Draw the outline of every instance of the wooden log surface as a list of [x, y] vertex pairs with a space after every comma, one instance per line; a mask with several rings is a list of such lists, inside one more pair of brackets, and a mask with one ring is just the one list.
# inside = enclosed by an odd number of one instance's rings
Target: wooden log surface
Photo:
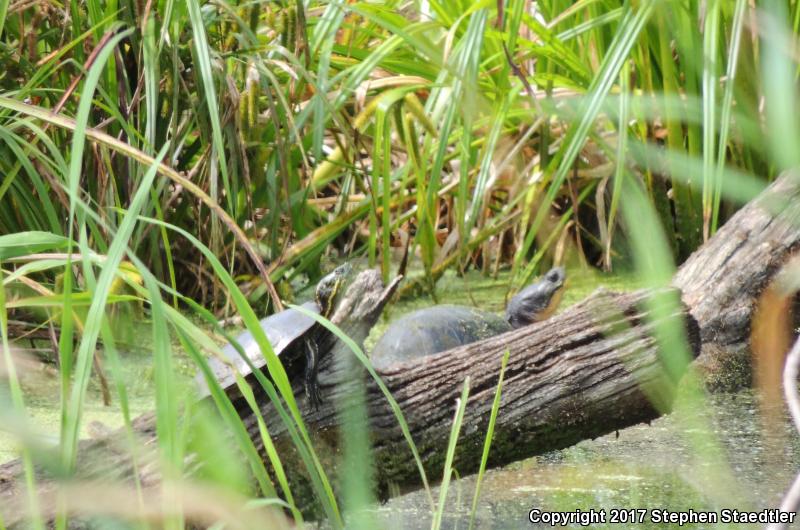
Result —
[[674, 278], [673, 285], [682, 291], [684, 300], [700, 327], [702, 342], [735, 345], [748, 342], [750, 333], [750, 325], [757, 300], [775, 273], [800, 247], [800, 172], [785, 172], [763, 192], [733, 215], [708, 242], [692, 254], [680, 268]]
[[[402, 410], [429, 477], [440, 478], [456, 404], [466, 378], [470, 378], [470, 391], [454, 464], [463, 475], [478, 470], [504, 351], [510, 351], [489, 465], [498, 466], [654, 419], [669, 409], [676, 384], [689, 361], [679, 349], [659, 349], [653, 329], [668, 319], [685, 328], [693, 356], [700, 350], [698, 326], [678, 300], [678, 291], [660, 291], [661, 298], [673, 296], [674, 310], [656, 318], [645, 305], [653, 293], [649, 291], [619, 294], [600, 290], [587, 299], [548, 320], [439, 354], [392, 366], [379, 374]], [[421, 476], [396, 418], [380, 389], [370, 380], [365, 389], [376, 479], [382, 495], [397, 485], [403, 491], [421, 486]], [[315, 448], [323, 464], [335, 477], [339, 459], [339, 412], [333, 404], [343, 402], [353, 376], [353, 364], [329, 362], [320, 374], [329, 397], [319, 410], [307, 413], [304, 421], [315, 434]], [[291, 443], [274, 412], [268, 406], [262, 409], [280, 454], [292, 455]], [[311, 491], [302, 477], [292, 486], [296, 499]], [[301, 461], [290, 458], [284, 465], [291, 469], [302, 469]], [[248, 428], [255, 436], [258, 426], [251, 420]]]
[[711, 384], [732, 390], [738, 387], [749, 386], [751, 326], [760, 297], [775, 275], [800, 248], [800, 171], [789, 171], [782, 174], [756, 198], [743, 207], [728, 220], [712, 238], [690, 256], [678, 270], [671, 284], [681, 290], [683, 300], [698, 323], [703, 344], [703, 353], [700, 360], [707, 373], [707, 378]]

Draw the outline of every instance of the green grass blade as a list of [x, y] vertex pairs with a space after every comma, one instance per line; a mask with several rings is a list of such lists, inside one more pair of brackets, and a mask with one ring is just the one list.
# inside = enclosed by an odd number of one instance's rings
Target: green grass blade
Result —
[[[102, 291], [96, 293], [96, 298], [90, 309], [86, 328], [79, 348], [75, 378], [69, 400], [65, 399], [62, 405], [62, 460], [67, 469], [73, 469], [76, 455], [78, 432], [82, 406], [99, 328], [104, 304], [116, 265], [108, 266], [107, 263], [102, 276]], [[97, 60], [87, 75], [75, 122], [71, 148], [67, 190], [70, 201], [69, 223], [70, 227], [68, 232], [71, 238], [81, 175], [87, 125], [94, 92], [105, 65], [114, 49], [121, 40], [132, 33], [132, 29], [120, 33], [111, 39], [98, 55]], [[64, 276], [64, 321], [71, 321], [71, 312], [70, 307], [72, 271], [68, 261]], [[71, 330], [71, 322], [65, 326], [62, 321], [61, 348], [62, 354], [68, 347], [71, 352], [71, 333], [66, 331]], [[71, 362], [62, 364], [62, 381], [66, 387], [69, 383]], [[121, 259], [125, 246], [121, 240], [117, 247], [117, 266]], [[129, 217], [131, 230], [134, 217]], [[67, 339], [70, 345], [66, 346]]]
[[156, 43], [155, 17], [151, 16], [145, 21], [143, 51], [145, 94], [146, 122], [144, 135], [147, 142], [146, 152], [151, 155], [155, 150], [157, 126], [158, 122], [159, 84], [160, 73], [157, 54]]
[[[6, 288], [3, 282], [4, 272], [2, 266], [2, 259], [0, 259], [0, 347], [2, 345], [4, 369], [10, 391], [12, 403], [17, 413], [22, 417], [27, 416], [23, 394], [9, 342], [7, 321], [8, 315], [6, 301]], [[39, 507], [38, 494], [32, 457], [28, 446], [22, 446], [22, 459], [27, 500], [29, 513], [31, 514], [31, 525], [36, 530], [41, 530], [45, 528]], [[0, 524], [2, 524], [2, 516], [0, 516]]]
[[214, 82], [211, 61], [211, 49], [208, 43], [206, 32], [198, 0], [187, 0], [187, 6], [193, 34], [195, 53], [199, 75], [199, 80], [202, 87], [208, 112], [208, 118], [212, 127], [213, 152], [211, 158], [212, 167], [210, 183], [210, 197], [214, 202], [218, 202], [219, 196], [218, 185], [215, 176], [216, 172], [213, 168], [218, 167], [223, 180], [228, 209], [235, 216], [235, 211], [231, 191], [226, 158], [226, 153], [216, 96], [217, 92]]
[[8, 9], [11, 0], [0, 0], [0, 34], [2, 34], [4, 28]]
[[726, 163], [726, 156], [731, 119], [733, 111], [733, 100], [739, 55], [741, 39], [747, 5], [746, 0], [737, 0], [731, 28], [731, 38], [727, 56], [728, 64], [726, 74], [725, 88], [722, 101], [716, 167], [714, 183], [714, 190], [711, 225], [711, 235], [716, 232], [719, 221], [719, 214], [723, 184], [723, 170]]
[[785, 7], [778, 2], [769, 4], [769, 8], [762, 12], [759, 18], [763, 45], [762, 62], [764, 89], [764, 98], [766, 106], [767, 130], [770, 135], [769, 146], [778, 168], [793, 168], [800, 165], [800, 152], [797, 147], [800, 136], [800, 125], [796, 124], [797, 109], [795, 68], [787, 45], [793, 38], [787, 31], [784, 21], [787, 20]]
[[296, 310], [315, 320], [335, 335], [339, 340], [343, 342], [364, 366], [370, 375], [386, 398], [396, 418], [418, 468], [422, 482], [432, 510], [434, 507], [433, 498], [423, 464], [407, 423], [398, 404], [385, 384], [372, 366], [372, 364], [358, 345], [339, 328], [327, 319], [316, 313], [309, 311], [302, 306], [290, 305], [292, 309]]
[[[313, 480], [319, 480], [320, 500], [327, 511], [331, 521], [342, 527], [341, 519], [330, 482], [327, 477], [321, 464], [314, 453], [310, 437], [304, 424], [284, 367], [272, 348], [252, 308], [244, 295], [214, 253], [188, 232], [179, 227], [165, 223], [153, 218], [148, 218], [143, 220], [172, 230], [184, 237], [201, 252], [225, 287], [229, 292], [233, 303], [248, 330], [250, 331], [264, 356], [268, 373], [289, 409], [291, 417], [301, 436], [303, 445], [309, 449], [313, 464], [309, 469]], [[260, 370], [255, 370], [254, 374], [266, 389], [268, 384]], [[287, 428], [291, 429], [291, 425], [287, 424]]]
[[481, 458], [480, 466], [478, 471], [470, 514], [469, 530], [474, 527], [475, 519], [482, 481], [486, 468], [491, 447], [492, 440], [497, 417], [501, 401], [501, 396], [505, 370], [510, 356], [510, 351], [507, 348], [502, 359], [497, 388], [494, 397]]
[[456, 448], [467, 403], [470, 387], [470, 379], [468, 376], [464, 381], [461, 397], [456, 402], [456, 409], [450, 435], [443, 472], [443, 476], [440, 488], [439, 502], [432, 521], [431, 530], [440, 530], [444, 513], [446, 508], [446, 499], [449, 487], [451, 477], [454, 471], [452, 467]]
[[35, 231], [29, 231], [3, 235], [0, 238], [0, 260], [7, 260], [7, 259], [41, 252], [62, 250], [68, 248], [69, 244], [69, 240], [62, 236], [47, 232]]
[[148, 170], [131, 202], [128, 212], [125, 216], [113, 240], [106, 260], [102, 268], [88, 313], [82, 339], [79, 346], [75, 376], [67, 411], [66, 424], [64, 428], [62, 443], [62, 453], [65, 466], [70, 469], [74, 466], [77, 451], [78, 437], [84, 399], [91, 369], [91, 363], [100, 329], [106, 302], [109, 296], [109, 289], [117, 269], [127, 250], [128, 241], [133, 231], [139, 212], [144, 205], [157, 172], [157, 166], [166, 152], [165, 146], [154, 163]]
[[706, 13], [703, 41], [703, 152], [704, 171], [702, 200], [703, 204], [703, 229], [704, 241], [710, 237], [713, 205], [716, 193], [716, 160], [717, 152], [715, 148], [717, 125], [716, 118], [718, 77], [717, 73], [718, 47], [718, 31], [720, 23], [720, 0], [709, 0]]
[[630, 70], [627, 64], [623, 66], [620, 76], [620, 84], [621, 88], [618, 127], [618, 143], [616, 155], [616, 166], [614, 176], [612, 193], [607, 222], [606, 235], [607, 239], [605, 243], [604, 258], [606, 268], [610, 270], [612, 265], [611, 254], [611, 246], [621, 194], [627, 173], [628, 154], [628, 127], [630, 104], [629, 80]]

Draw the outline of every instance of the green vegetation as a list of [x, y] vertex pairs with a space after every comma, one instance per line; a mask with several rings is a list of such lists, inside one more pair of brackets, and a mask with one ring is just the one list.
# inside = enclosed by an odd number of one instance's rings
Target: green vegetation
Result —
[[[191, 390], [177, 383], [196, 370], [209, 374], [205, 354], [218, 350], [219, 318], [239, 314], [266, 354], [269, 376], [258, 380], [282, 414], [330, 526], [345, 525], [339, 499], [315, 452], [283, 368], [257, 323], [258, 317], [278, 309], [305, 283], [314, 283], [330, 263], [361, 256], [388, 279], [407, 245], [415, 273], [404, 294], [435, 293], [436, 281], [447, 271], [507, 274], [509, 289], [517, 289], [555, 260], [579, 267], [634, 271], [643, 285], [665, 285], [678, 264], [717, 230], [738, 205], [752, 197], [781, 170], [800, 163], [797, 91], [800, 2], [772, 2], [757, 10], [744, 0], [577, 0], [315, 2], [71, 0], [64, 2], [0, 2], [0, 333], [3, 351], [2, 425], [19, 439], [28, 491], [35, 487], [34, 462], [61, 476], [74, 472], [88, 392], [99, 392], [116, 406], [133, 440], [132, 420], [143, 405], [131, 406], [127, 351], [133, 342], [149, 351], [160, 460], [177, 492], [194, 469], [229, 495], [220, 505], [259, 496], [302, 519], [263, 421], [259, 425], [269, 464], [264, 463], [233, 406], [218, 386], [211, 389], [216, 409], [248, 469], [240, 469], [214, 454], [225, 443], [212, 436], [216, 424], [191, 402]], [[47, 449], [25, 421], [27, 400], [18, 371], [24, 360], [11, 343], [27, 336], [47, 345], [56, 336], [59, 403], [58, 455]], [[136, 483], [130, 492], [131, 512], [155, 508]], [[663, 329], [657, 338], [677, 352], [682, 351], [680, 330]], [[182, 528], [185, 514], [163, 510], [159, 527]], [[33, 528], [44, 528], [43, 508], [29, 495]], [[459, 428], [456, 420], [444, 478], [446, 485]], [[372, 494], [349, 484], [357, 504]], [[444, 488], [434, 521], [442, 523]], [[56, 526], [64, 529], [69, 517], [60, 512]], [[187, 451], [198, 455], [187, 469]]]

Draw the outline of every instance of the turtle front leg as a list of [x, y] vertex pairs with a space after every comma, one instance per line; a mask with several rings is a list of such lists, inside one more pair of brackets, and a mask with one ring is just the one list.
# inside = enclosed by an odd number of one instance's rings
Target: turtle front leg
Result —
[[305, 392], [311, 406], [316, 411], [322, 403], [321, 395], [318, 382], [318, 361], [319, 357], [317, 344], [313, 339], [305, 338], [306, 362], [304, 380]]

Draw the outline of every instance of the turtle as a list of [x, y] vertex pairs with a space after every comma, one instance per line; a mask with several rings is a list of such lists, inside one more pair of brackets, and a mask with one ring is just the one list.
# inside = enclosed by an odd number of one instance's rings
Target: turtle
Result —
[[561, 300], [566, 276], [564, 267], [555, 267], [549, 271], [538, 281], [526, 287], [511, 299], [507, 305], [505, 317], [475, 308], [455, 305], [438, 305], [413, 311], [395, 320], [375, 344], [371, 354], [371, 362], [376, 369], [383, 370], [394, 364], [415, 358], [430, 355], [506, 332], [551, 317]]
[[[287, 309], [259, 320], [260, 327], [265, 333], [275, 354], [283, 359], [287, 357], [287, 352], [296, 348], [303, 349], [302, 354], [295, 357], [305, 357], [304, 385], [307, 398], [313, 408], [317, 408], [322, 402], [317, 379], [319, 352], [318, 344], [320, 327], [313, 318], [295, 309]], [[331, 315], [339, 296], [343, 291], [343, 287], [351, 275], [352, 267], [349, 263], [344, 263], [322, 278], [316, 286], [314, 300], [304, 303], [301, 307], [327, 318]], [[245, 377], [251, 374], [251, 368], [233, 344], [229, 343], [221, 348], [222, 358], [212, 357], [208, 362], [215, 378], [225, 392], [233, 395], [236, 382], [236, 371]], [[261, 369], [266, 363], [264, 356], [250, 331], [245, 331], [236, 337], [235, 341], [256, 369]], [[208, 396], [210, 392], [203, 374], [199, 373], [196, 378], [201, 398]]]

